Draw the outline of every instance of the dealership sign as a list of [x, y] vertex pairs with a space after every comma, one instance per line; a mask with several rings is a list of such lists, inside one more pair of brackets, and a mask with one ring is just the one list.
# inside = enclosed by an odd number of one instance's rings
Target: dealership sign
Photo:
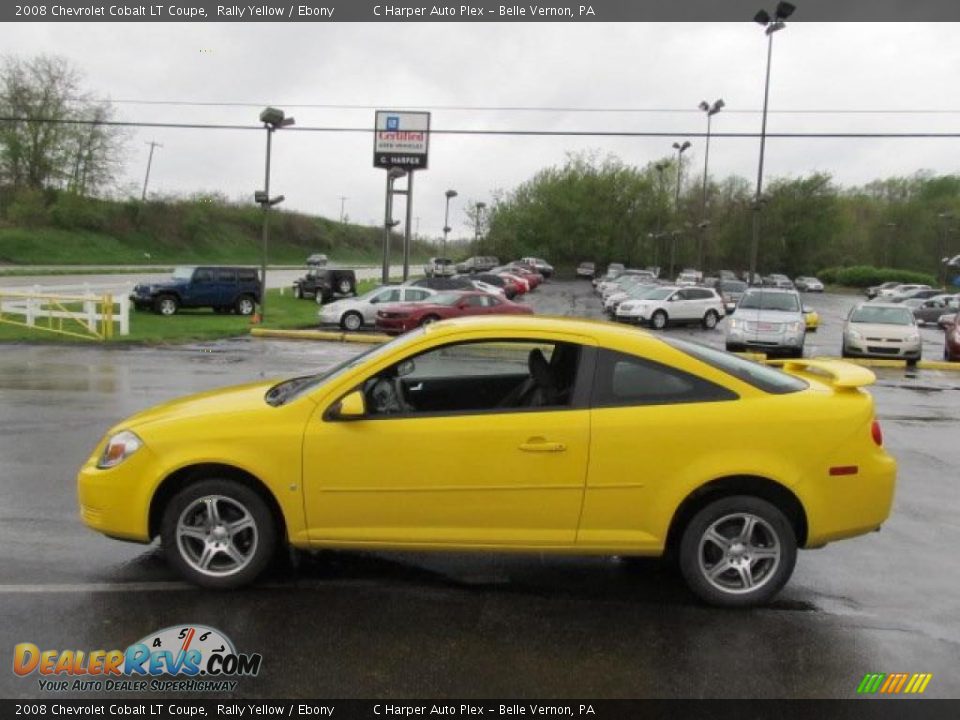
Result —
[[376, 111], [375, 118], [374, 147], [374, 167], [383, 168], [398, 167], [408, 170], [427, 169], [430, 122], [430, 112], [410, 112]]

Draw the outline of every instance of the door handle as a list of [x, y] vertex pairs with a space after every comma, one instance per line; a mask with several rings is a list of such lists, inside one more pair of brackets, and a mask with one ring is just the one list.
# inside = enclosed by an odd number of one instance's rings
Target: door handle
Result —
[[519, 450], [527, 452], [562, 452], [566, 450], [566, 445], [556, 442], [549, 442], [541, 438], [531, 438], [529, 441], [519, 444]]

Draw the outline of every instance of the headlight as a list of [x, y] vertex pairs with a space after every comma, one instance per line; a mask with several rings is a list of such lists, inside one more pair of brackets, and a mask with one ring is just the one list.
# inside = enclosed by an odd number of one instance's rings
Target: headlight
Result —
[[849, 330], [848, 335], [851, 340], [858, 341], [862, 340], [862, 334], [855, 330]]
[[733, 330], [740, 329], [744, 325], [744, 321], [740, 319], [734, 318], [729, 319], [729, 328]]
[[804, 325], [804, 323], [800, 322], [787, 323], [786, 328], [788, 332], [796, 333], [800, 332], [801, 329]]
[[137, 435], [130, 431], [121, 431], [110, 437], [97, 465], [101, 469], [111, 468], [118, 465], [142, 447], [142, 441]]
[[914, 334], [907, 335], [905, 339], [907, 343], [916, 343], [920, 341], [920, 337], [919, 333], [912, 333]]

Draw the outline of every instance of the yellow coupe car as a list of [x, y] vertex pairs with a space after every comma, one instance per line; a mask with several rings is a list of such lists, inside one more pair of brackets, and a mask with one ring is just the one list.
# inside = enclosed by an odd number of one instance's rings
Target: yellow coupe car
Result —
[[767, 601], [785, 584], [793, 571], [797, 551], [875, 530], [889, 517], [897, 464], [884, 450], [871, 396], [861, 388], [874, 381], [871, 371], [842, 361], [786, 360], [782, 371], [693, 343], [610, 324], [566, 319], [500, 316], [446, 321], [417, 329], [322, 373], [207, 392], [148, 409], [112, 427], [78, 474], [80, 512], [87, 525], [109, 536], [146, 543], [159, 536], [169, 561], [185, 578], [205, 587], [234, 588], [251, 582], [264, 570], [279, 547], [532, 552], [631, 556], [674, 555], [691, 590], [708, 603], [738, 607]]

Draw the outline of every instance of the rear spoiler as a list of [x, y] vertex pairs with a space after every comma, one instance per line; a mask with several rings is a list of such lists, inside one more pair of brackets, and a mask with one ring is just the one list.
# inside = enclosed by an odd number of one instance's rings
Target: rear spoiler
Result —
[[[802, 372], [826, 376], [834, 389], [854, 389], [873, 384], [877, 378], [871, 370], [855, 364], [836, 360], [818, 359], [792, 359], [782, 361], [782, 369], [786, 372], [794, 374]], [[773, 362], [772, 365], [780, 365], [780, 362]]]

